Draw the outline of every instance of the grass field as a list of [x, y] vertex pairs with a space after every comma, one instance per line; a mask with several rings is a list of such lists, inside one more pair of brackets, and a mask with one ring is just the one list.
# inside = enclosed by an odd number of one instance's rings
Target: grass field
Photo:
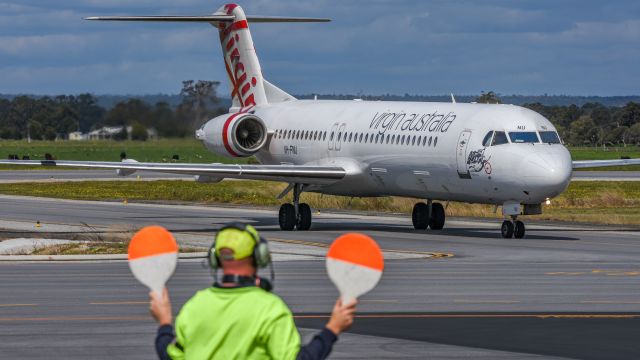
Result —
[[[570, 148], [570, 150], [573, 160], [598, 160], [621, 159], [621, 157], [626, 156], [632, 158], [640, 158], [640, 147], [634, 146], [630, 146], [626, 147], [608, 147], [604, 149], [601, 147], [580, 147]], [[578, 171], [596, 170], [619, 171], [640, 171], [640, 165], [632, 165], [628, 166], [625, 166], [589, 169], [590, 168], [580, 169]]]
[[[169, 201], [211, 204], [253, 205], [275, 207], [284, 201], [277, 200], [276, 196], [285, 188], [284, 184], [256, 181], [226, 181], [216, 184], [212, 184], [178, 181], [120, 182], [82, 182], [47, 184], [43, 183], [35, 184], [26, 183], [10, 184], [0, 184], [0, 194], [23, 195], [86, 200], [131, 201]], [[544, 214], [527, 218], [537, 219], [612, 224], [640, 225], [640, 182], [581, 182], [571, 182], [567, 191], [544, 208]], [[302, 200], [309, 203], [314, 209], [338, 209], [409, 214], [416, 199], [393, 197], [369, 198], [351, 198], [304, 193]], [[499, 218], [500, 211], [496, 214], [493, 206], [461, 203], [450, 203], [447, 209], [448, 216], [465, 216]]]
[[[121, 152], [125, 152], [127, 157], [143, 162], [171, 162], [173, 155], [179, 155], [179, 162], [209, 163], [216, 162], [227, 163], [247, 162], [249, 159], [231, 159], [209, 153], [204, 147], [200, 141], [192, 138], [184, 139], [162, 139], [143, 142], [139, 141], [36, 141], [30, 143], [26, 141], [0, 140], [0, 158], [6, 159], [9, 154], [26, 155], [35, 160], [44, 160], [46, 152], [58, 159], [71, 160], [119, 161]], [[573, 160], [586, 160], [619, 159], [623, 156], [628, 156], [632, 158], [640, 158], [640, 147], [630, 146], [625, 148], [619, 147], [615, 148], [609, 147], [605, 150], [601, 148], [570, 148]], [[602, 168], [598, 170], [640, 170], [640, 165], [614, 168]], [[27, 169], [23, 166], [0, 166], [0, 169]], [[29, 168], [44, 169], [38, 166]]]

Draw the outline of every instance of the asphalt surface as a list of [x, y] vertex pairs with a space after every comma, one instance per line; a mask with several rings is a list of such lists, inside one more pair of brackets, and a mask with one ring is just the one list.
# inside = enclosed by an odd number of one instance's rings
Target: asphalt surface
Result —
[[[522, 358], [535, 355], [591, 359], [638, 358], [640, 349], [635, 337], [640, 324], [640, 229], [545, 223], [527, 224], [527, 237], [521, 240], [500, 238], [498, 220], [449, 219], [444, 231], [414, 231], [407, 217], [315, 213], [313, 229], [307, 232], [283, 232], [278, 230], [275, 210], [144, 204], [91, 202], [0, 196], [0, 218], [4, 222], [42, 223], [41, 231], [56, 231], [61, 224], [75, 225], [80, 231], [161, 224], [178, 233], [199, 235], [188, 239], [190, 245], [207, 246], [215, 228], [230, 221], [249, 221], [275, 243], [285, 241], [327, 245], [344, 231], [362, 231], [374, 237], [386, 252], [451, 254], [452, 257], [388, 260], [383, 278], [378, 287], [362, 299], [359, 318], [350, 335], [345, 335], [337, 346], [334, 358]], [[10, 340], [0, 344], [2, 356], [21, 358], [63, 357], [68, 358], [104, 357], [127, 358], [149, 358], [154, 327], [147, 314], [146, 291], [130, 276], [126, 263], [0, 264], [0, 323], [0, 335]], [[275, 266], [277, 277], [276, 290], [298, 316], [297, 321], [305, 334], [323, 324], [337, 293], [327, 278], [323, 261], [278, 261]], [[196, 290], [211, 283], [210, 275], [200, 262], [180, 263], [170, 286], [176, 309]]]
[[[45, 170], [22, 170], [0, 171], [0, 183], [14, 182], [53, 181], [76, 181], [99, 180], [127, 180], [138, 179], [147, 180], [170, 179], [193, 179], [193, 176], [172, 174], [167, 174], [144, 171], [137, 172], [133, 175], [125, 177], [116, 176], [115, 171], [107, 170], [66, 170], [49, 169]], [[636, 181], [640, 180], [640, 171], [575, 171], [573, 174], [573, 180], [594, 181]]]

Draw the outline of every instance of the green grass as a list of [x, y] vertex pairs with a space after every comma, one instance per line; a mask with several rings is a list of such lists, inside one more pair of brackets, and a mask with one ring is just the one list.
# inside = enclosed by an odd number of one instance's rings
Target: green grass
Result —
[[[289, 199], [280, 201], [275, 198], [284, 188], [285, 184], [259, 181], [226, 181], [216, 184], [205, 184], [181, 181], [172, 181], [128, 182], [78, 182], [50, 184], [34, 183], [0, 184], [0, 194], [36, 196], [84, 200], [131, 201], [171, 201], [193, 203], [265, 206], [274, 207]], [[552, 201], [550, 206], [544, 206], [544, 214], [531, 217], [536, 219], [614, 224], [640, 225], [640, 182], [595, 182], [582, 181], [571, 183], [566, 192]], [[302, 200], [309, 203], [314, 209], [337, 209], [410, 214], [413, 204], [418, 200], [397, 197], [363, 198], [353, 198], [304, 193]], [[448, 216], [466, 216], [500, 218], [500, 211], [496, 214], [493, 206], [476, 204], [450, 203], [447, 209]]]
[[[631, 158], [640, 158], [640, 147], [634, 146], [630, 146], [626, 147], [608, 147], [604, 149], [601, 147], [578, 147], [570, 148], [571, 155], [573, 160], [602, 160], [621, 159], [622, 156], [627, 156]], [[600, 168], [589, 168], [579, 169], [578, 171], [598, 170], [601, 171], [640, 171], [640, 165], [632, 165], [628, 166], [623, 166]]]

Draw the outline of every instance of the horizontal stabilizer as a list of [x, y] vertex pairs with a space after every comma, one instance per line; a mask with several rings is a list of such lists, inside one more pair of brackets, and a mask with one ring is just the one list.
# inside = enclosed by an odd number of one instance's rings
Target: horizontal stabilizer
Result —
[[85, 20], [114, 21], [135, 21], [158, 22], [231, 22], [236, 18], [231, 15], [206, 15], [204, 16], [98, 16], [85, 18]]
[[[96, 16], [84, 18], [86, 20], [111, 21], [132, 21], [155, 22], [232, 22], [235, 20], [235, 16], [231, 15], [216, 15], [188, 16], [111, 16]], [[327, 22], [331, 19], [321, 18], [291, 17], [257, 16], [247, 16], [247, 21], [253, 23], [269, 23], [292, 22]]]

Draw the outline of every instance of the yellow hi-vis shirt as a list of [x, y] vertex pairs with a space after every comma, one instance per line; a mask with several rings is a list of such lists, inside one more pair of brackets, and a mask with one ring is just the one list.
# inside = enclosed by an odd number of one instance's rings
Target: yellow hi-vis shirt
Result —
[[295, 359], [300, 349], [300, 336], [294, 323], [292, 313], [284, 302], [277, 296], [258, 287], [224, 288], [211, 287], [197, 292], [181, 309], [176, 319], [175, 325], [176, 339], [167, 349], [169, 356], [173, 359], [276, 359], [280, 360]]

